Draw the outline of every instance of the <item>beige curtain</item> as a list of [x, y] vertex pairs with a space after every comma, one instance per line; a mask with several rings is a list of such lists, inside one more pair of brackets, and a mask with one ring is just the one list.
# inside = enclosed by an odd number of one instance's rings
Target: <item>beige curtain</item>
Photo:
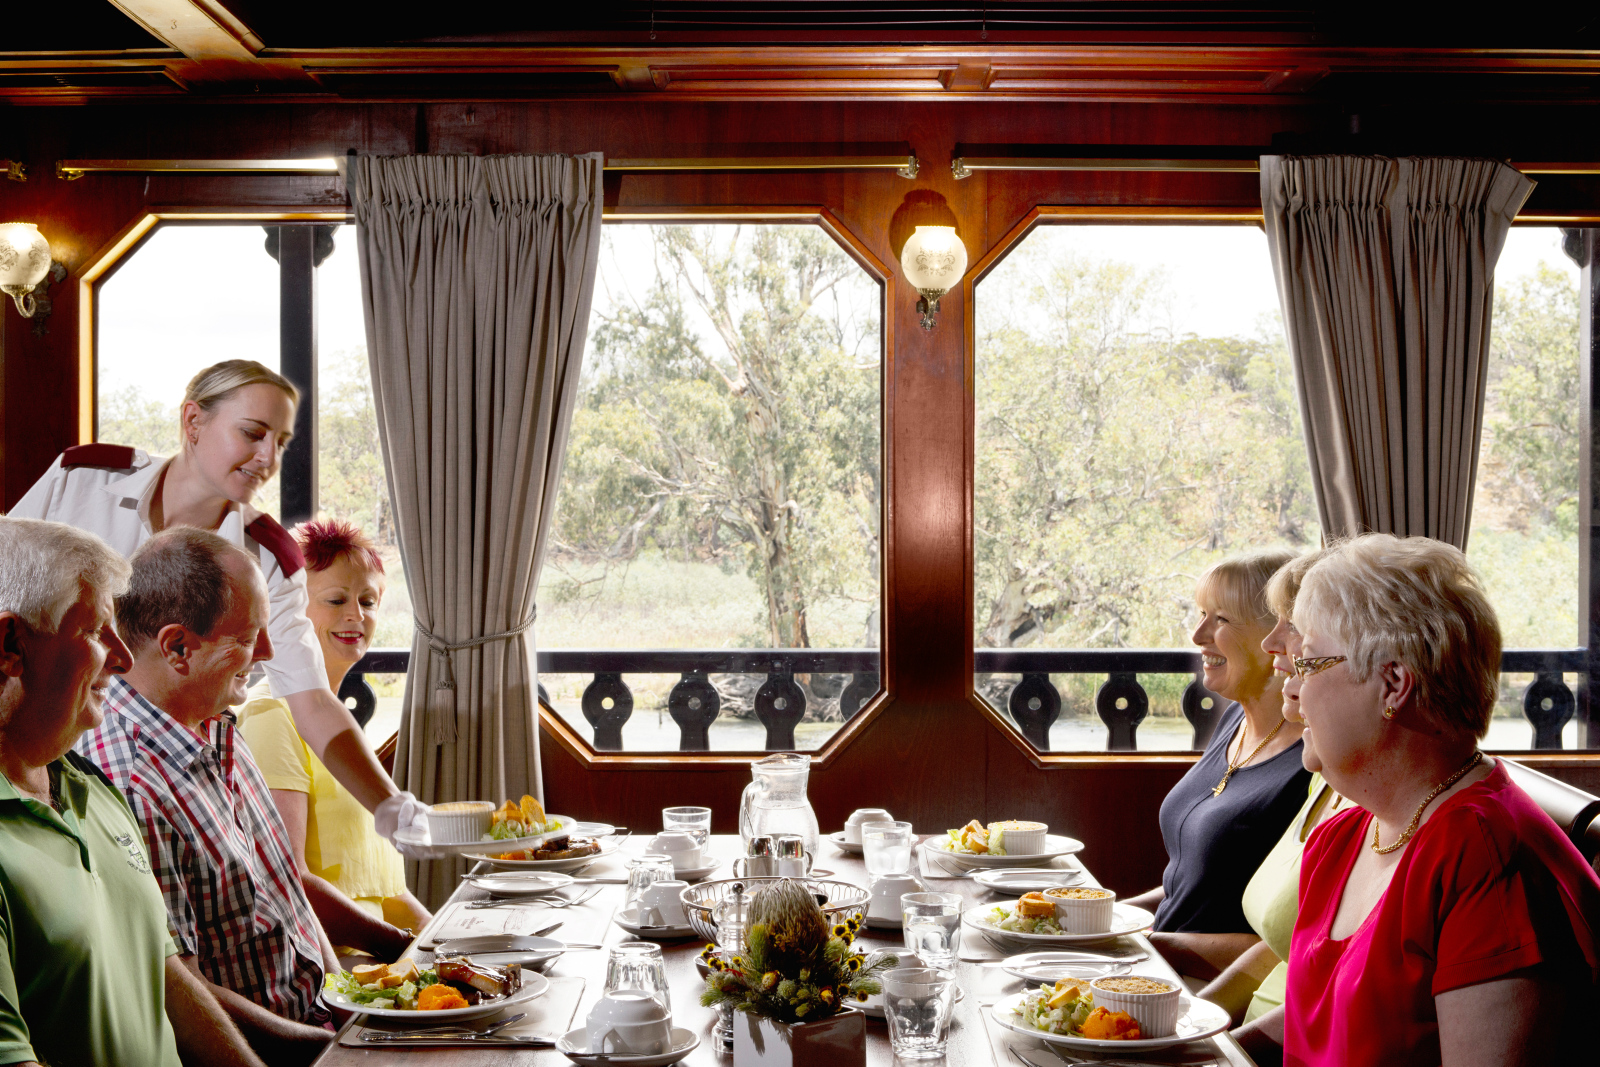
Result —
[[1493, 291], [1493, 272], [1512, 220], [1535, 184], [1502, 162], [1481, 159], [1336, 156], [1266, 157], [1260, 161], [1265, 226], [1296, 375], [1322, 530], [1326, 539], [1369, 531], [1434, 537], [1465, 548], [1469, 529], [1482, 420]]
[[[602, 203], [602, 159], [591, 156], [423, 156], [351, 159], [347, 177], [358, 229], [368, 348], [380, 433], [409, 590], [420, 631], [413, 642], [395, 770], [396, 782], [426, 802], [541, 795], [534, 630], [528, 628], [575, 398], [598, 259]], [[422, 863], [412, 882], [423, 902], [438, 905], [455, 886], [456, 863]], [[436, 648], [488, 639], [443, 655]]]

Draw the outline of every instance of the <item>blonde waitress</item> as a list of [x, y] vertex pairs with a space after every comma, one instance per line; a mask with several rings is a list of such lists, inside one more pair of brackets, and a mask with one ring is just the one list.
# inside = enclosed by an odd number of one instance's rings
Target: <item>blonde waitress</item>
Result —
[[276, 653], [265, 665], [272, 691], [288, 704], [300, 735], [340, 782], [375, 816], [377, 830], [387, 838], [419, 816], [420, 809], [411, 793], [399, 792], [379, 763], [347, 708], [329, 690], [321, 651], [306, 612], [308, 602], [303, 558], [296, 544], [275, 520], [250, 506], [255, 493], [273, 477], [291, 437], [299, 391], [288, 380], [257, 362], [231, 359], [203, 370], [189, 382], [180, 412], [181, 452], [167, 459], [127, 447], [100, 443], [69, 448], [10, 512], [11, 516], [62, 521], [96, 534], [126, 557], [157, 532], [174, 525], [190, 525], [213, 531], [254, 555], [260, 562], [270, 593], [269, 633]]

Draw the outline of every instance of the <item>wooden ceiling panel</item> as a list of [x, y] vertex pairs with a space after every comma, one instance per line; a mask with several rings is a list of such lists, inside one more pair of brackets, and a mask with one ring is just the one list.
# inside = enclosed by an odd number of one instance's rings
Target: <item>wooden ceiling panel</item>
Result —
[[747, 65], [704, 67], [651, 67], [652, 81], [658, 89], [671, 93], [730, 98], [823, 95], [834, 97], [844, 94], [864, 96], [883, 94], [927, 94], [944, 92], [957, 68], [952, 66], [766, 66], [751, 64]]

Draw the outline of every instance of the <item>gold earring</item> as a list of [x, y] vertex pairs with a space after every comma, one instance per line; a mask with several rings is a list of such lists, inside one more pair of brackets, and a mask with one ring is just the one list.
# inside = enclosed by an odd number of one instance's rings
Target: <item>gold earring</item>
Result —
[[1383, 710], [1383, 715], [1385, 719], [1390, 720], [1394, 719], [1397, 713], [1396, 709], [1391, 706], [1386, 706]]

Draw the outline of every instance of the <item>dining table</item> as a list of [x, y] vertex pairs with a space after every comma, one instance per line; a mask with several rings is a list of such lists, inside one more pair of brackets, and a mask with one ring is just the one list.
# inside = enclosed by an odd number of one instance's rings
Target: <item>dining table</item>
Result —
[[[1001, 970], [1005, 957], [1029, 950], [993, 940], [966, 924], [954, 969], [964, 997], [956, 1004], [945, 1058], [914, 1062], [955, 1067], [1053, 1067], [1065, 1063], [1183, 1064], [1187, 1067], [1251, 1067], [1253, 1062], [1227, 1033], [1163, 1050], [1124, 1055], [1067, 1050], [1007, 1029], [992, 1017], [994, 1003], [1025, 988], [1025, 983]], [[625, 859], [646, 852], [646, 841], [634, 836], [577, 875], [613, 882], [567, 887], [565, 899], [594, 890], [583, 903], [555, 908], [535, 897], [496, 908], [470, 910], [525, 932], [561, 923], [549, 936], [571, 943], [602, 946], [572, 950], [543, 965], [542, 972], [562, 994], [529, 1002], [559, 1016], [545, 1020], [548, 1033], [583, 1027], [588, 1011], [602, 997], [609, 947], [638, 939], [614, 921], [625, 902]], [[365, 1017], [358, 1015], [346, 1021], [316, 1064], [320, 1067], [414, 1067], [486, 1067], [515, 1064], [525, 1067], [552, 1067], [573, 1062], [553, 1047], [540, 1044], [412, 1047], [396, 1043], [371, 1044], [359, 1040]], [[674, 1024], [698, 1033], [701, 1043], [680, 1062], [708, 1067], [733, 1067], [733, 1053], [719, 1051], [713, 1032], [717, 1012], [698, 1003], [703, 981], [695, 963], [706, 942], [693, 937], [662, 942]], [[975, 881], [973, 873], [925, 846], [928, 838], [919, 838], [913, 869], [928, 890], [961, 894], [965, 907], [1015, 900]], [[406, 952], [422, 966], [431, 962], [434, 937], [444, 925], [460, 921], [468, 905], [491, 896], [464, 880]], [[814, 861], [813, 877], [870, 885], [862, 857], [842, 851], [825, 838]], [[1105, 946], [1106, 950], [1148, 952], [1133, 973], [1179, 979], [1143, 934], [1130, 934]], [[894, 1056], [884, 1020], [870, 1017], [865, 1025], [867, 1065], [910, 1064]], [[705, 853], [720, 863], [709, 879], [732, 877], [731, 860], [743, 854], [738, 835], [711, 835]], [[858, 935], [858, 944], [867, 951], [904, 947], [900, 930], [867, 927]], [[1080, 853], [1052, 860], [1054, 867], [1082, 872], [1082, 885], [1099, 886]], [[492, 870], [480, 862], [474, 872]]]

